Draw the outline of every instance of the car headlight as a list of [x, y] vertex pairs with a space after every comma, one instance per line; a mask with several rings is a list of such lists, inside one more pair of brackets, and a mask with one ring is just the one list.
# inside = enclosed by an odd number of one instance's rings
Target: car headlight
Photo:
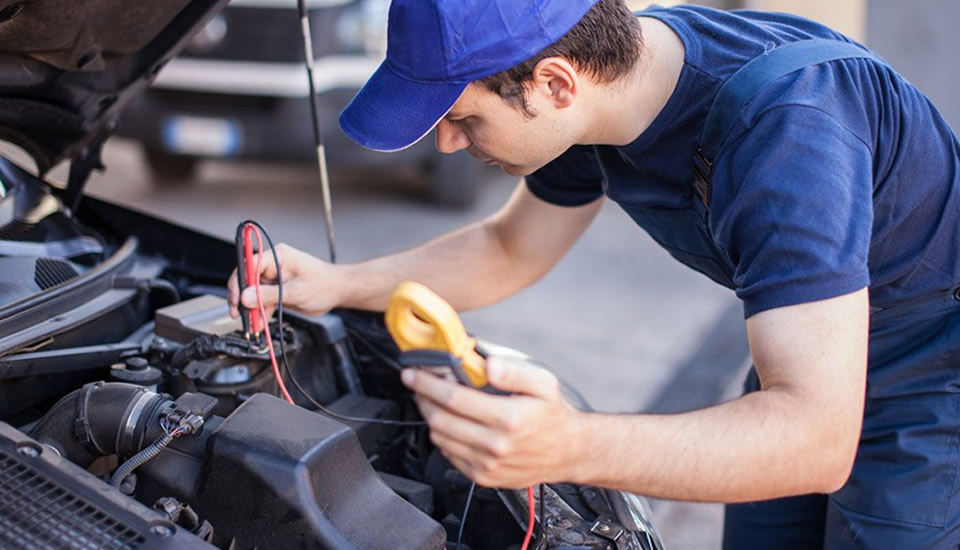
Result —
[[658, 531], [654, 526], [651, 520], [651, 514], [645, 499], [635, 494], [621, 491], [631, 517], [640, 536], [645, 538], [646, 545], [654, 550], [663, 550], [663, 544]]
[[387, 44], [387, 23], [390, 0], [359, 0], [353, 7], [344, 11], [337, 23], [337, 37], [342, 48], [347, 51], [356, 51], [381, 57], [385, 55]]

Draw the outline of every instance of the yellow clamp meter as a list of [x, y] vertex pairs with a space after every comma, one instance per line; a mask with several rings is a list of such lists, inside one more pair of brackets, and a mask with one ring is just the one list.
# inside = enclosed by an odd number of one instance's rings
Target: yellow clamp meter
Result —
[[425, 367], [443, 376], [450, 374], [463, 384], [494, 393], [500, 393], [488, 385], [486, 374], [486, 358], [476, 350], [477, 341], [468, 335], [457, 313], [449, 303], [422, 284], [410, 280], [398, 285], [391, 295], [385, 315], [385, 319], [388, 331], [401, 351], [400, 362], [405, 365]]

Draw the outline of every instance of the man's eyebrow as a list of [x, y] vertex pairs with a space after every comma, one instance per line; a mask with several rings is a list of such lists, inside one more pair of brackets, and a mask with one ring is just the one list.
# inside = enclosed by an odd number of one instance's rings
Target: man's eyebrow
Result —
[[452, 111], [448, 111], [444, 118], [445, 119], [449, 121], [450, 120], [461, 118], [460, 113], [450, 110]]

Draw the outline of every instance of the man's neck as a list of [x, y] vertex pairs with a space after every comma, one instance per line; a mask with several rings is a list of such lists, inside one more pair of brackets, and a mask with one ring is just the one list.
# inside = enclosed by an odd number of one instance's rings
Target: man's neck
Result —
[[592, 144], [626, 145], [637, 139], [652, 123], [666, 105], [677, 85], [684, 62], [684, 46], [679, 37], [666, 25], [658, 20], [648, 17], [640, 17], [644, 39], [640, 59], [630, 74], [612, 84], [594, 86], [594, 94], [592, 122], [580, 142]]

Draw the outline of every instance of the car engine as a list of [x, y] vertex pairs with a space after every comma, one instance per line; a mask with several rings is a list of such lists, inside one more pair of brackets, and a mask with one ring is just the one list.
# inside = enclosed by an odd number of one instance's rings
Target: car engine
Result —
[[[281, 400], [268, 353], [241, 336], [240, 321], [229, 317], [223, 284], [236, 261], [232, 244], [87, 196], [75, 212], [64, 206], [57, 189], [0, 158], [0, 460], [0, 549], [102, 548], [135, 549], [172, 548], [492, 549], [519, 548], [528, 521], [527, 496], [519, 491], [475, 487], [434, 448], [410, 394], [399, 381], [398, 353], [378, 312], [341, 310], [317, 318], [287, 312], [282, 326], [275, 321], [268, 326], [274, 339], [283, 342], [290, 363], [283, 380], [294, 382], [293, 405]], [[661, 547], [639, 497], [593, 487], [551, 484], [537, 498], [535, 549], [649, 549]], [[587, 406], [570, 390], [572, 404]]]

